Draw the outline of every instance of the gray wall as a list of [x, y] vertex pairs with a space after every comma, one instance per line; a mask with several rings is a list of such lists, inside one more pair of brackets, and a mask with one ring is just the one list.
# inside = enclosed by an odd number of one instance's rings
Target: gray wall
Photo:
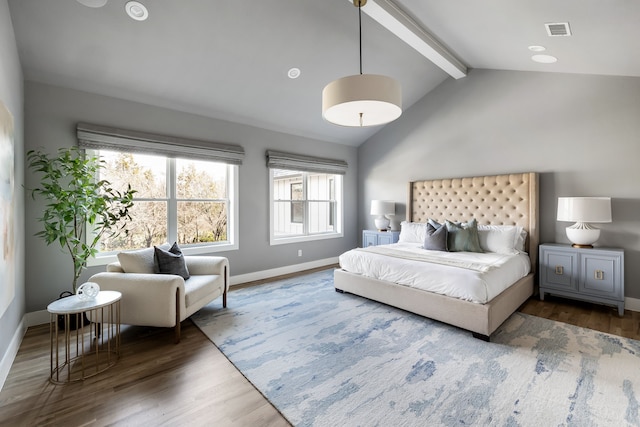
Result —
[[[238, 144], [244, 146], [246, 157], [239, 170], [239, 200], [240, 231], [239, 250], [217, 253], [229, 257], [232, 276], [249, 273], [338, 256], [342, 252], [355, 246], [357, 239], [357, 153], [356, 148], [293, 136], [132, 102], [31, 82], [25, 82], [25, 152], [40, 147], [52, 152], [60, 147], [76, 145], [75, 126], [79, 121], [168, 135]], [[344, 180], [345, 204], [345, 234], [343, 238], [270, 247], [269, 243], [268, 192], [268, 172], [265, 153], [267, 149], [272, 149], [346, 160], [350, 166]], [[71, 258], [53, 245], [47, 246], [33, 235], [40, 229], [38, 204], [29, 198], [26, 202], [26, 249], [33, 268], [26, 268], [27, 312], [44, 309], [61, 291], [70, 289], [72, 277]], [[103, 267], [88, 267], [79, 280], [84, 281], [93, 273], [104, 271]], [[25, 178], [27, 188], [32, 188], [38, 179], [27, 170]], [[303, 257], [297, 257], [298, 248], [303, 250]]]
[[[23, 79], [11, 20], [7, 0], [0, 0], [0, 100], [13, 115], [14, 123], [14, 152], [15, 156], [14, 169], [15, 174], [14, 185], [16, 208], [14, 212], [14, 235], [15, 243], [13, 256], [14, 266], [14, 284], [2, 283], [1, 286], [14, 286], [15, 292], [15, 297], [0, 319], [0, 361], [6, 355], [13, 336], [17, 330], [25, 312], [24, 257], [24, 202], [23, 179], [24, 175], [23, 140]], [[3, 282], [5, 277], [0, 277]]]
[[404, 219], [408, 180], [459, 177], [516, 172], [538, 172], [540, 176], [540, 241], [568, 243], [564, 230], [569, 224], [555, 221], [557, 196], [612, 196], [613, 223], [601, 225], [602, 233], [597, 245], [625, 249], [625, 295], [640, 299], [640, 129], [640, 78], [483, 70], [473, 70], [465, 79], [445, 81], [400, 117], [359, 147], [359, 223], [361, 228], [374, 228], [373, 219], [368, 213], [370, 199], [389, 199], [401, 204], [397, 209], [395, 227]]

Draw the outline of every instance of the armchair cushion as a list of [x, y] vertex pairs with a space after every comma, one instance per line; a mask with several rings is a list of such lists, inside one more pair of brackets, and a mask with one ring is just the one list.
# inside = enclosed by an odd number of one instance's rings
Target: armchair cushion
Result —
[[[133, 273], [150, 274], [154, 273], [154, 247], [139, 250], [135, 250], [117, 253], [118, 260], [124, 272], [129, 273]], [[158, 247], [167, 250], [170, 248], [170, 244], [166, 243]]]

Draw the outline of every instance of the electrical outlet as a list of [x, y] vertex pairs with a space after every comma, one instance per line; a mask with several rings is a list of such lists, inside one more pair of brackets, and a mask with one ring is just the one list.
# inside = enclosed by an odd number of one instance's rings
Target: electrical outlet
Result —
[[301, 257], [302, 255], [302, 251], [300, 248], [298, 251], [298, 257]]

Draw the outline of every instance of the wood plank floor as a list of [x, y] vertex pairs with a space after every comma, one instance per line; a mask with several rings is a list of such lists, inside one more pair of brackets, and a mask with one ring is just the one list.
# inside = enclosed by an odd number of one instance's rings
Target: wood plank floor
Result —
[[[49, 383], [49, 326], [41, 326], [29, 328], [0, 395], [0, 426], [25, 426], [56, 425], [73, 426], [140, 425], [157, 426], [161, 425], [180, 426], [289, 426], [287, 422], [267, 400], [248, 382], [204, 335], [188, 320], [183, 322], [182, 341], [177, 345], [173, 344], [173, 329], [122, 326], [122, 357], [115, 366], [103, 373], [79, 383], [55, 386]], [[614, 308], [551, 297], [542, 302], [532, 297], [519, 311], [530, 314], [635, 339], [640, 339], [640, 313], [627, 311], [624, 317], [618, 317]]]

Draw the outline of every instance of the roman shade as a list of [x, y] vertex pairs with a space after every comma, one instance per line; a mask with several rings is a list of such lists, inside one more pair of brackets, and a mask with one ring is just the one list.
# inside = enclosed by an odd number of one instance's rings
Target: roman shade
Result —
[[159, 154], [169, 157], [191, 158], [202, 160], [206, 160], [238, 165], [242, 164], [244, 156], [244, 148], [238, 145], [198, 140], [120, 129], [106, 126], [82, 123], [77, 123], [77, 136], [79, 148], [98, 149], [154, 154]]
[[323, 158], [269, 150], [267, 152], [267, 166], [270, 168], [312, 172], [345, 175], [348, 166], [347, 162], [340, 160]]

